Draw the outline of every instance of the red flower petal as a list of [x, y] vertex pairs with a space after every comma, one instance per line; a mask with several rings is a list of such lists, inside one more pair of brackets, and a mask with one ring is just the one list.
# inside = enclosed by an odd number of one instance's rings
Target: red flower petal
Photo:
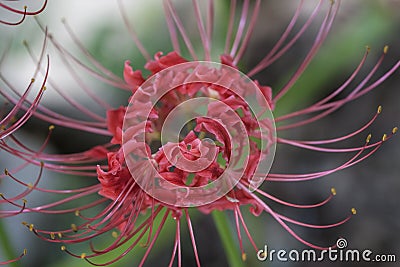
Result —
[[132, 90], [133, 94], [136, 90], [145, 80], [142, 75], [142, 72], [139, 70], [133, 71], [132, 67], [130, 66], [131, 62], [128, 60], [126, 60], [124, 66], [124, 70], [123, 74], [125, 82], [132, 88]]
[[152, 72], [152, 74], [156, 73], [168, 67], [183, 63], [188, 62], [188, 61], [180, 56], [177, 52], [173, 51], [162, 57], [163, 53], [162, 52], [158, 52], [155, 56], [155, 60], [150, 61], [145, 64], [145, 68], [150, 71]]

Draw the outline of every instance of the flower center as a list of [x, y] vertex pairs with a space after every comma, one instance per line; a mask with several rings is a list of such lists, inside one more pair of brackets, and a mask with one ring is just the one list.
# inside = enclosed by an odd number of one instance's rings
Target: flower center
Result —
[[187, 207], [208, 204], [224, 196], [242, 180], [249, 189], [256, 189], [265, 178], [271, 165], [275, 147], [275, 128], [269, 101], [258, 85], [236, 69], [226, 65], [212, 62], [186, 62], [159, 69], [147, 80], [136, 88], [125, 113], [122, 132], [122, 146], [127, 166], [132, 176], [142, 189], [156, 199], [170, 205]]

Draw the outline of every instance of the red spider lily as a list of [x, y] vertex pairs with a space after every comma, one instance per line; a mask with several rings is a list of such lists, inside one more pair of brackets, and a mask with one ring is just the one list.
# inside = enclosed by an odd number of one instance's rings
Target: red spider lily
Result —
[[[13, 26], [21, 24], [21, 23], [25, 20], [26, 16], [32, 16], [40, 14], [46, 7], [47, 3], [47, 0], [44, 0], [43, 4], [41, 8], [35, 11], [28, 11], [28, 7], [26, 6], [23, 7], [23, 10], [17, 9], [12, 7], [12, 6], [2, 3], [0, 3], [0, 8], [6, 10], [7, 12], [16, 14], [22, 16], [21, 19], [15, 22], [11, 22], [6, 20], [0, 19], [0, 23], [3, 24]], [[9, 0], [10, 2], [13, 0]]]
[[[214, 84], [194, 83], [182, 84], [189, 76], [184, 73], [173, 73], [171, 77], [156, 79], [163, 73], [173, 67], [200, 60], [211, 62], [212, 40], [214, 24], [214, 1], [208, 1], [205, 6], [207, 20], [203, 18], [199, 1], [193, 1], [193, 14], [196, 20], [204, 54], [201, 58], [195, 50], [189, 34], [176, 8], [170, 0], [164, 0], [163, 4], [173, 50], [165, 55], [160, 51], [152, 58], [131, 27], [120, 4], [123, 19], [136, 45], [148, 63], [144, 66], [151, 74], [145, 78], [140, 70], [133, 70], [129, 61], [125, 61], [124, 80], [111, 73], [90, 55], [66, 24], [67, 29], [75, 41], [96, 69], [92, 69], [71, 54], [53, 38], [48, 39], [66, 60], [71, 61], [104, 83], [131, 92], [131, 98], [122, 107], [112, 108], [82, 83], [82, 89], [106, 111], [106, 117], [101, 117], [60, 91], [65, 100], [82, 113], [92, 118], [92, 122], [71, 118], [57, 113], [38, 104], [39, 98], [29, 102], [23, 94], [19, 99], [10, 96], [2, 89], [2, 95], [18, 109], [24, 109], [26, 116], [11, 125], [0, 141], [1, 149], [23, 160], [24, 164], [13, 170], [7, 170], [1, 178], [8, 177], [26, 188], [23, 192], [15, 196], [1, 195], [0, 204], [6, 204], [9, 209], [0, 211], [0, 217], [14, 216], [23, 213], [62, 214], [72, 213], [79, 217], [79, 222], [61, 230], [45, 230], [28, 223], [23, 224], [39, 238], [50, 242], [63, 244], [61, 249], [72, 256], [83, 259], [96, 266], [103, 266], [117, 262], [146, 238], [147, 249], [139, 265], [143, 265], [170, 215], [174, 219], [176, 228], [174, 245], [169, 266], [177, 259], [178, 266], [182, 266], [181, 223], [186, 221], [197, 265], [201, 266], [188, 206], [166, 203], [152, 194], [162, 192], [167, 199], [177, 197], [170, 186], [195, 187], [205, 187], [218, 178], [232, 162], [232, 148], [234, 144], [232, 135], [220, 125], [239, 127], [229, 116], [229, 110], [234, 110], [232, 116], [240, 117], [244, 132], [251, 137], [248, 145], [249, 151], [242, 174], [229, 192], [212, 202], [195, 207], [206, 215], [214, 210], [233, 211], [241, 251], [244, 259], [243, 239], [241, 232], [245, 233], [257, 253], [258, 248], [244, 219], [242, 208], [247, 206], [253, 215], [257, 216], [264, 212], [268, 213], [297, 240], [313, 248], [324, 249], [330, 247], [313, 244], [303, 239], [290, 228], [290, 224], [319, 229], [335, 227], [347, 222], [356, 211], [352, 208], [350, 214], [337, 222], [325, 225], [316, 225], [296, 220], [274, 211], [265, 200], [300, 209], [316, 208], [327, 204], [337, 192], [333, 189], [325, 199], [313, 204], [296, 204], [287, 202], [252, 185], [252, 178], [258, 175], [257, 166], [262, 157], [263, 147], [258, 144], [262, 135], [259, 129], [263, 127], [270, 129], [274, 122], [278, 122], [276, 142], [315, 151], [326, 153], [352, 153], [351, 157], [332, 169], [299, 174], [287, 174], [269, 173], [264, 180], [284, 182], [317, 179], [352, 166], [371, 156], [398, 131], [396, 127], [380, 140], [371, 143], [371, 135], [367, 136], [365, 143], [357, 147], [335, 148], [328, 146], [361, 134], [373, 123], [381, 112], [381, 107], [367, 123], [355, 131], [337, 138], [313, 141], [288, 139], [279, 136], [281, 131], [292, 129], [320, 120], [343, 106], [376, 88], [398, 69], [400, 61], [395, 64], [380, 77], [371, 82], [372, 77], [382, 63], [388, 51], [386, 46], [381, 56], [368, 74], [345, 97], [337, 98], [349, 86], [359, 74], [367, 59], [369, 52], [368, 48], [359, 64], [347, 80], [326, 97], [310, 106], [276, 118], [273, 122], [257, 121], [251, 110], [241, 96]], [[319, 27], [317, 35], [305, 58], [287, 83], [273, 95], [271, 88], [252, 81], [272, 110], [299, 78], [312, 60], [328, 35], [341, 2], [325, 1], [321, 0], [297, 33], [292, 34], [304, 5], [302, 0], [285, 31], [270, 52], [245, 74], [250, 78], [266, 69], [288, 51], [319, 16], [325, 2], [330, 3]], [[110, 142], [96, 146], [89, 150], [72, 154], [50, 154], [43, 152], [55, 126], [50, 126], [48, 136], [39, 150], [32, 150], [16, 137], [15, 132], [29, 117], [33, 116], [52, 124], [110, 137]], [[236, 70], [246, 50], [259, 14], [261, 1], [252, 2], [245, 0], [237, 17], [238, 4], [232, 0], [227, 32], [225, 49], [220, 56], [220, 64]], [[194, 127], [188, 127], [179, 142], [169, 142], [154, 150], [154, 143], [159, 142], [164, 121], [169, 113], [182, 102], [200, 95], [219, 100], [226, 106], [207, 106], [207, 112], [220, 121], [202, 117], [193, 121]], [[83, 188], [58, 190], [39, 187], [43, 169], [74, 176], [85, 176], [97, 179], [95, 184]], [[33, 191], [64, 196], [61, 200], [32, 207], [24, 198]], [[40, 166], [40, 171], [34, 183], [26, 183], [16, 173], [28, 165]], [[234, 79], [226, 81], [222, 71], [214, 72], [198, 68], [193, 71], [193, 75], [234, 83]], [[112, 232], [115, 240], [104, 249], [96, 248], [91, 241], [107, 232]], [[179, 162], [196, 161], [209, 152], [213, 155], [207, 158], [209, 165], [201, 170], [191, 171], [186, 170], [196, 167], [186, 163], [179, 167]], [[162, 97], [154, 107], [149, 100], [166, 83], [179, 85]], [[74, 254], [67, 245], [90, 241], [90, 253]], [[109, 262], [97, 263], [95, 258], [122, 247], [126, 249]], [[161, 177], [156, 189], [143, 188], [141, 182], [148, 182], [146, 178], [156, 176], [156, 171]], [[134, 162], [135, 172], [130, 167], [127, 151], [146, 159], [147, 165]], [[72, 207], [77, 201], [97, 194], [101, 196], [91, 202]], [[217, 144], [215, 152], [201, 140], [209, 136]], [[141, 118], [137, 127], [126, 125], [126, 120]], [[4, 119], [7, 124], [16, 111], [12, 110]], [[183, 50], [188, 51], [192, 58], [185, 58], [181, 56]], [[151, 87], [145, 87], [148, 79], [155, 79]], [[67, 64], [68, 69], [75, 78], [75, 69]], [[179, 155], [182, 161], [170, 161]], [[92, 216], [95, 207], [102, 208]], [[46, 77], [39, 95], [43, 93]], [[50, 85], [58, 90], [56, 85], [49, 81]], [[275, 139], [272, 134], [267, 139]], [[153, 180], [151, 186], [156, 186]]]

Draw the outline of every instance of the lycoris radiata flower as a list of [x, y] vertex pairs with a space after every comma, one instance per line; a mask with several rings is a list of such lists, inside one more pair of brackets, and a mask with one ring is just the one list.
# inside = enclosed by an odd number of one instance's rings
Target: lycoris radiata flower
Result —
[[[384, 47], [381, 56], [368, 74], [360, 78], [361, 69], [365, 67], [370, 49], [366, 49], [364, 56], [346, 81], [327, 96], [315, 103], [296, 111], [274, 118], [272, 114], [280, 99], [290, 90], [306, 69], [327, 37], [339, 8], [340, 1], [318, 1], [308, 18], [301, 25], [299, 18], [304, 6], [304, 1], [300, 1], [293, 17], [274, 47], [252, 68], [242, 69], [240, 63], [247, 49], [261, 10], [262, 1], [245, 0], [241, 3], [231, 0], [224, 49], [219, 52], [213, 45], [214, 30], [218, 21], [215, 10], [215, 1], [193, 1], [190, 15], [182, 13], [171, 0], [160, 1], [163, 6], [173, 51], [148, 51], [129, 22], [122, 3], [118, 1], [123, 19], [135, 45], [147, 62], [144, 66], [147, 74], [133, 67], [135, 60], [124, 61], [123, 79], [109, 71], [88, 52], [65, 20], [66, 29], [86, 57], [85, 62], [76, 57], [50, 34], [51, 24], [48, 29], [37, 19], [38, 24], [45, 37], [43, 49], [38, 57], [27, 47], [38, 66], [23, 95], [2, 75], [1, 95], [10, 106], [2, 111], [0, 149], [18, 158], [24, 163], [14, 168], [7, 168], [0, 179], [10, 179], [24, 188], [23, 192], [12, 196], [5, 192], [0, 193], [0, 218], [36, 213], [46, 216], [53, 214], [71, 214], [75, 216], [67, 228], [47, 229], [29, 222], [22, 222], [34, 235], [49, 242], [59, 243], [62, 251], [98, 266], [113, 264], [139, 245], [147, 247], [138, 266], [144, 265], [168, 219], [175, 222], [174, 242], [170, 261], [163, 264], [182, 266], [182, 252], [188, 248], [181, 245], [182, 228], [186, 224], [196, 264], [200, 267], [201, 263], [189, 209], [196, 209], [206, 215], [218, 210], [232, 212], [242, 259], [249, 257], [242, 243], [246, 238], [254, 249], [250, 254], [253, 258], [262, 246], [253, 239], [252, 229], [246, 222], [242, 209], [247, 209], [256, 217], [265, 211], [297, 240], [311, 248], [324, 250], [335, 244], [315, 244], [304, 239], [292, 229], [293, 225], [310, 228], [323, 229], [342, 225], [356, 213], [356, 209], [349, 206], [349, 213], [327, 225], [316, 225], [285, 216], [269, 206], [268, 201], [300, 209], [309, 209], [323, 206], [337, 194], [335, 189], [317, 204], [294, 204], [277, 197], [260, 187], [262, 183], [273, 182], [305, 181], [320, 178], [350, 167], [368, 158], [397, 132], [396, 127], [375, 142], [367, 133], [364, 143], [355, 147], [339, 148], [332, 145], [359, 135], [372, 125], [383, 109], [379, 106], [371, 119], [360, 128], [340, 137], [309, 141], [284, 138], [279, 133], [314, 123], [376, 88], [399, 68], [400, 60], [377, 79], [370, 81], [388, 54], [388, 46]], [[350, 157], [336, 167], [325, 170], [298, 174], [269, 172], [277, 143], [323, 153], [351, 153]], [[265, 71], [295, 45], [304, 33], [314, 25], [321, 18], [315, 39], [300, 65], [282, 88], [272, 88], [257, 81], [254, 77]], [[64, 127], [96, 135], [106, 136], [110, 141], [82, 152], [67, 154], [47, 153], [46, 149], [53, 131], [59, 127]], [[99, 115], [69, 96], [51, 77], [51, 56], [46, 56], [46, 46], [53, 46], [65, 62], [67, 69], [81, 87], [103, 110], [104, 116]], [[108, 86], [128, 91], [131, 96], [119, 107], [113, 107], [80, 80], [77, 69], [85, 71]], [[48, 136], [38, 149], [32, 149], [18, 138], [18, 130], [33, 116], [49, 124]], [[69, 189], [54, 189], [42, 187], [40, 181], [44, 171], [58, 172], [66, 176], [85, 176], [94, 181], [89, 186]], [[55, 112], [40, 103], [46, 88], [57, 90], [68, 103], [92, 121], [75, 118]], [[29, 197], [31, 193], [54, 194], [60, 198], [52, 202], [35, 205], [30, 204]], [[46, 5], [36, 12], [21, 11], [1, 3], [2, 8], [23, 16], [17, 23], [2, 21], [6, 25], [19, 24], [28, 15], [39, 14]], [[28, 166], [38, 166], [38, 172], [33, 184], [17, 174]], [[109, 232], [115, 239], [105, 247], [97, 246], [95, 239]], [[44, 75], [34, 100], [28, 97], [37, 82], [40, 71]], [[91, 247], [85, 252], [75, 252], [73, 244], [88, 243]], [[113, 259], [102, 262], [96, 258], [115, 251], [119, 252]], [[188, 29], [184, 16], [192, 16], [194, 29]], [[193, 36], [202, 46], [202, 51], [197, 51]], [[348, 88], [357, 78], [359, 83], [353, 88]], [[218, 52], [219, 58], [212, 57]]]

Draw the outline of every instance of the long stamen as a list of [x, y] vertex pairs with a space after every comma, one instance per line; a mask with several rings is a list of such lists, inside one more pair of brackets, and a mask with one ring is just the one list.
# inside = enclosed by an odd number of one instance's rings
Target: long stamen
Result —
[[316, 111], [318, 107], [332, 99], [348, 87], [348, 85], [352, 82], [366, 62], [367, 57], [370, 51], [370, 47], [367, 47], [363, 57], [355, 70], [350, 76], [340, 87], [323, 99], [312, 105], [311, 105], [304, 109], [287, 114], [277, 118], [275, 118], [275, 122], [277, 122], [292, 118], [298, 116], [312, 112]]
[[315, 179], [328, 175], [335, 172], [352, 166], [364, 160], [376, 152], [381, 146], [385, 142], [393, 136], [397, 131], [397, 127], [392, 129], [392, 133], [388, 135], [384, 135], [381, 140], [368, 147], [373, 149], [365, 155], [361, 157], [360, 156], [365, 150], [367, 148], [371, 138], [371, 135], [368, 135], [364, 147], [360, 150], [352, 157], [343, 164], [337, 167], [330, 170], [319, 172], [304, 174], [271, 174], [273, 173], [268, 174], [267, 180], [272, 181], [286, 181], [284, 182], [293, 181], [304, 181], [308, 180]]
[[398, 61], [388, 71], [372, 84], [365, 88], [361, 91], [354, 95], [352, 95], [352, 100], [356, 99], [360, 97], [374, 89], [382, 83], [390, 76], [400, 68], [400, 61]]
[[124, 202], [135, 186], [132, 184], [127, 184], [123, 189], [120, 194], [116, 197], [114, 201], [95, 216], [90, 218], [86, 217], [79, 213], [79, 217], [80, 217], [88, 221], [94, 221], [103, 217], [104, 216], [106, 216], [103, 220], [98, 223], [99, 225], [103, 223], [105, 221], [111, 218], [114, 213], [114, 211], [116, 211], [123, 206]]
[[[87, 131], [106, 135], [110, 135], [110, 132], [108, 130], [96, 128], [83, 124], [78, 120], [60, 120], [60, 118], [52, 117], [42, 113], [34, 112], [36, 108], [43, 111], [49, 111], [43, 107], [38, 105], [43, 92], [41, 94], [37, 96], [33, 102], [26, 101], [31, 105], [27, 108], [24, 104], [19, 107], [27, 112], [25, 114], [23, 117], [24, 118], [23, 123], [28, 120], [31, 114], [36, 117], [52, 124], [54, 124]], [[50, 62], [49, 61], [49, 56], [47, 56], [47, 63], [46, 72], [43, 81], [41, 89], [43, 91], [47, 88], [44, 85], [47, 81], [49, 73]], [[17, 96], [21, 96], [13, 86], [0, 74], [0, 77], [9, 87]], [[10, 102], [16, 105], [18, 104], [17, 100], [16, 100], [10, 96], [5, 92], [1, 91], [1, 94], [7, 98]], [[35, 73], [39, 71], [39, 69], [36, 70]], [[41, 67], [39, 62], [38, 67]], [[41, 60], [37, 61], [41, 62]]]
[[[288, 232], [296, 239], [302, 243], [312, 248], [323, 250], [330, 248], [328, 247], [324, 247], [313, 244], [303, 239], [299, 236], [290, 228], [287, 225], [278, 215], [277, 213], [273, 211], [270, 207], [254, 194], [250, 192], [248, 193], [252, 195], [252, 196], [264, 209], [267, 212]], [[238, 187], [243, 190], [247, 190], [245, 186], [243, 186], [239, 182]]]
[[332, 3], [320, 27], [319, 31], [315, 40], [311, 48], [305, 58], [302, 62], [300, 66], [291, 78], [283, 88], [278, 91], [277, 95], [272, 99], [275, 104], [282, 96], [286, 94], [289, 89], [290, 89], [307, 67], [316, 54], [326, 38], [338, 11], [340, 1], [337, 1], [337, 6]]
[[175, 9], [173, 5], [170, 0], [166, 0], [165, 2], [174, 21], [189, 51], [189, 52], [194, 60], [198, 60], [198, 59], [192, 44], [187, 34], [183, 24], [179, 18]]
[[[102, 122], [106, 119], [102, 117], [91, 111], [76, 101], [61, 89], [57, 85], [52, 79], [49, 79], [49, 83], [54, 90], [70, 104], [75, 108], [85, 114], [94, 119]], [[65, 57], [61, 57], [65, 66], [66, 66], [69, 72], [74, 79], [87, 94], [98, 104], [102, 106], [106, 109], [111, 109], [111, 106], [106, 103], [96, 96], [83, 82], [78, 76], [74, 69], [71, 66]], [[24, 45], [26, 48], [33, 61], [33, 62], [37, 63], [37, 60], [34, 54], [31, 50], [28, 43], [24, 41]]]
[[242, 41], [241, 46], [233, 61], [233, 65], [237, 65], [243, 55], [246, 50], [248, 44], [252, 35], [253, 31], [257, 21], [259, 10], [260, 12], [260, 8], [261, 0], [257, 0], [254, 7], [250, 22], [246, 32], [245, 36]]
[[[114, 259], [117, 260], [121, 258], [127, 253], [135, 247], [143, 237], [148, 230], [150, 226], [152, 223], [151, 218], [149, 217], [140, 225], [124, 235], [121, 234], [115, 242], [106, 249], [104, 250], [95, 250], [91, 244], [91, 247], [92, 251], [96, 253], [92, 256], [89, 257], [94, 257], [98, 255], [104, 254], [110, 251], [119, 247], [129, 241], [141, 231], [141, 232], [134, 242], [132, 243], [128, 249], [126, 249], [118, 258]], [[156, 210], [154, 214], [154, 216], [156, 216], [160, 213], [163, 208], [164, 207], [159, 206]], [[133, 226], [132, 222], [130, 225]], [[130, 223], [128, 220], [127, 226], [129, 222]]]
[[[335, 153], [344, 153], [360, 151], [364, 151], [365, 149], [369, 149], [380, 145], [381, 141], [360, 147], [342, 148], [328, 148], [312, 145], [313, 142], [305, 142], [293, 140], [286, 139], [282, 138], [277, 138], [277, 142], [294, 146], [310, 150], [322, 152]], [[331, 140], [327, 140], [329, 144]], [[318, 140], [317, 143], [319, 143]], [[324, 143], [323, 140], [322, 143]], [[338, 138], [341, 139], [343, 138]]]
[[208, 1], [207, 20], [206, 28], [207, 34], [208, 39], [207, 37], [209, 43], [208, 46], [211, 51], [212, 40], [213, 36], [214, 24], [214, 0], [210, 0]]
[[143, 265], [149, 254], [154, 245], [155, 242], [159, 235], [161, 231], [169, 214], [169, 213], [168, 209], [167, 211], [164, 215], [160, 224], [157, 229], [157, 230], [153, 238], [140, 263], [139, 262], [139, 266], [143, 266]]
[[[278, 50], [285, 41], [289, 35], [296, 23], [305, 0], [301, 0], [291, 20], [286, 29], [278, 41], [275, 45], [265, 57], [252, 69], [246, 74], [251, 77], [263, 69], [269, 66], [268, 65], [272, 64], [271, 58]], [[296, 37], [300, 37], [305, 30], [308, 28], [305, 26], [310, 24], [306, 23], [296, 36], [289, 44], [282, 49], [284, 51], [286, 47], [290, 48], [293, 43], [297, 40]], [[315, 17], [317, 9], [322, 3], [322, 0], [307, 21], [310, 23]], [[275, 57], [278, 58], [280, 57]]]
[[17, 14], [22, 15], [22, 17], [19, 21], [15, 22], [11, 22], [2, 20], [0, 20], [0, 23], [3, 24], [13, 26], [21, 24], [24, 20], [25, 20], [26, 16], [38, 15], [40, 13], [44, 10], [47, 4], [47, 0], [45, 0], [41, 8], [35, 11], [27, 11], [28, 7], [26, 6], [24, 6], [22, 11], [18, 9], [13, 8], [2, 3], [0, 3], [0, 8], [2, 8], [9, 11], [9, 12]]
[[255, 250], [256, 252], [258, 249], [258, 248], [255, 243], [246, 224], [242, 214], [239, 208], [239, 207], [236, 208], [237, 212], [237, 213], [242, 224], [244, 230], [246, 234], [249, 239], [250, 242]]
[[27, 200], [26, 199], [22, 199], [23, 204], [22, 205], [18, 204], [13, 201], [8, 199], [1, 193], [0, 192], [0, 196], [3, 200], [4, 201], [0, 201], [0, 203], [5, 202], [9, 203], [10, 204], [19, 208], [19, 210], [12, 210], [10, 211], [6, 210], [2, 210], [0, 213], [0, 218], [3, 218], [17, 215], [21, 213], [25, 210], [27, 202]]
[[90, 62], [104, 74], [113, 81], [122, 82], [121, 78], [105, 67], [97, 60], [91, 54], [84, 46], [75, 34], [72, 29], [68, 24], [66, 19], [63, 19], [62, 22], [69, 35], [70, 35], [74, 42], [78, 47], [90, 61]]
[[[90, 75], [107, 84], [117, 88], [129, 91], [131, 90], [129, 86], [119, 77], [114, 74], [106, 68], [99, 62], [86, 50], [77, 37], [72, 41], [78, 42], [77, 46], [82, 50], [82, 52], [94, 66], [101, 71], [96, 71], [80, 60], [70, 52], [54, 39], [52, 35], [48, 36], [48, 37], [51, 42], [57, 50], [61, 56], [66, 56], [74, 62], [80, 67], [84, 70]], [[45, 28], [42, 24], [37, 17], [34, 17], [36, 22], [44, 34], [45, 32]]]
[[181, 54], [181, 52], [178, 37], [177, 33], [172, 16], [170, 13], [168, 5], [166, 1], [163, 1], [163, 6], [165, 14], [165, 17], [169, 33], [171, 41], [174, 51], [178, 53], [179, 54]]
[[230, 52], [230, 55], [233, 59], [239, 47], [239, 45], [241, 41], [244, 30], [246, 24], [249, 6], [249, 0], [245, 0], [243, 4], [241, 16], [239, 22], [238, 28], [236, 34], [235, 39]]
[[[45, 163], [41, 162], [40, 167], [41, 167], [39, 171], [38, 175], [34, 183], [32, 184], [26, 184], [22, 182], [8, 171], [7, 169], [4, 170], [5, 174], [6, 175], [13, 179], [15, 181], [24, 185], [26, 185], [27, 189], [25, 191], [14, 197], [9, 199], [11, 201], [13, 201], [24, 198], [26, 196], [31, 192], [34, 190], [34, 189], [38, 184], [42, 176], [44, 164]], [[25, 208], [25, 200], [23, 206], [15, 204], [15, 206], [26, 209]]]
[[27, 15], [27, 6], [24, 6], [24, 11], [23, 15], [19, 21], [14, 22], [10, 22], [2, 20], [0, 20], [0, 24], [3, 24], [11, 26], [15, 26], [21, 24], [25, 19]]
[[81, 164], [96, 163], [101, 160], [105, 159], [106, 154], [109, 152], [110, 144], [106, 144], [102, 146], [97, 146], [93, 148], [83, 152], [67, 154], [47, 154], [43, 152], [45, 146], [49, 141], [52, 132], [54, 131], [55, 127], [54, 125], [50, 125], [48, 134], [45, 141], [41, 148], [37, 150], [32, 149], [23, 144], [15, 135], [11, 135], [7, 145], [7, 143], [0, 141], [0, 147], [5, 150], [7, 150], [18, 155], [23, 155], [27, 157], [35, 158], [42, 161], [51, 162], [70, 164]]
[[130, 34], [130, 35], [132, 39], [143, 56], [147, 61], [151, 60], [151, 58], [149, 54], [144, 46], [141, 42], [137, 35], [137, 34], [129, 22], [128, 18], [126, 14], [125, 9], [123, 5], [122, 0], [118, 0], [117, 2], [118, 4], [119, 10], [123, 20], [125, 26]]
[[[45, 54], [46, 38], [44, 38], [44, 41], [39, 59], [38, 64], [33, 75], [30, 83], [25, 91], [22, 95], [9, 84], [0, 72], [0, 78], [11, 90], [15, 95], [19, 97], [19, 100], [14, 99], [12, 96], [0, 89], [0, 94], [4, 97], [10, 102], [14, 104], [14, 107], [11, 111], [2, 121], [0, 125], [2, 126], [3, 130], [0, 134], [1, 140], [14, 132], [22, 126], [31, 116], [35, 114], [35, 111], [38, 107], [42, 96], [46, 88], [45, 85], [47, 81], [49, 72], [49, 68], [50, 62], [48, 54], [47, 57], [47, 66], [46, 71], [44, 75], [43, 81], [38, 94], [32, 102], [28, 101], [27, 97], [32, 88], [33, 83], [36, 79], [40, 66]], [[23, 116], [14, 123], [7, 129], [3, 129], [19, 110], [24, 110], [25, 112]], [[26, 101], [29, 107], [26, 107], [25, 103]], [[4, 60], [4, 55], [1, 59]]]
[[236, 230], [238, 237], [240, 250], [243, 256], [245, 253], [243, 247], [243, 242], [241, 234], [241, 231], [239, 223], [239, 219], [238, 212], [240, 211], [238, 205], [236, 205], [234, 210], [235, 222]]
[[280, 204], [285, 205], [291, 207], [303, 209], [307, 209], [319, 207], [324, 205], [330, 201], [336, 193], [336, 190], [335, 192], [333, 188], [331, 191], [331, 194], [325, 199], [322, 201], [318, 203], [305, 205], [303, 204], [297, 204], [288, 202], [280, 199], [265, 192], [265, 191], [258, 189], [256, 189], [256, 192]]
[[178, 257], [178, 267], [182, 266], [181, 265], [181, 261], [180, 256], [181, 258], [180, 251], [180, 218], [176, 218], [176, 230], [174, 246], [169, 265], [169, 267], [172, 267], [177, 251], [178, 250], [179, 250]]
[[350, 220], [352, 216], [356, 214], [356, 212], [354, 208], [352, 208], [352, 212], [344, 219], [338, 222], [330, 224], [322, 225], [311, 224], [298, 221], [287, 217], [280, 214], [276, 213], [278, 217], [285, 221], [301, 226], [309, 228], [318, 229], [323, 229], [336, 227], [341, 225], [345, 223]]
[[232, 35], [234, 23], [235, 14], [236, 10], [236, 0], [231, 0], [230, 3], [229, 22], [226, 36], [225, 41], [225, 45], [224, 54], [228, 54], [229, 52], [229, 47], [231, 44]]
[[[21, 127], [34, 113], [38, 106], [41, 99], [46, 88], [43, 85], [40, 89], [34, 100], [30, 103], [27, 109], [23, 108], [28, 94], [33, 83], [35, 79], [31, 79], [31, 81], [28, 87], [18, 101], [13, 101], [11, 96], [1, 90], [0, 94], [14, 104], [14, 106], [10, 112], [1, 120], [0, 125], [1, 126], [0, 139], [3, 139], [9, 136]], [[15, 121], [14, 120], [16, 114], [20, 109], [25, 110], [25, 112], [22, 117]], [[0, 77], [4, 82], [4, 80], [0, 73]]]
[[[21, 95], [20, 99], [15, 105], [11, 111], [0, 121], [0, 124], [3, 126], [7, 125], [8, 123], [12, 121], [19, 109], [22, 104], [25, 100], [35, 80], [32, 78], [28, 86], [23, 95]], [[8, 99], [8, 97], [1, 91], [0, 91], [2, 95]]]
[[383, 107], [379, 106], [376, 113], [375, 114], [371, 120], [357, 130], [345, 135], [336, 138], [320, 140], [307, 141], [305, 140], [295, 140], [283, 139], [290, 142], [291, 142], [299, 144], [312, 145], [318, 145], [336, 143], [344, 140], [348, 140], [348, 139], [357, 135], [365, 130], [370, 126], [373, 124], [373, 123], [377, 118], [381, 112]]
[[[147, 224], [146, 221], [134, 231], [133, 234], [126, 236], [124, 241], [123, 242], [119, 242], [118, 244], [114, 246], [114, 244], [103, 251], [99, 252], [99, 251], [93, 249], [92, 245], [91, 244], [91, 248], [95, 253], [96, 254], [89, 255], [85, 255], [85, 260], [89, 263], [95, 266], [106, 266], [112, 264], [116, 262], [122, 258], [128, 253], [136, 246], [147, 231], [148, 227], [149, 227], [148, 222]], [[111, 251], [120, 246], [129, 240], [131, 240], [138, 232], [142, 231], [133, 243], [124, 251], [119, 255], [113, 259], [107, 262], [101, 263], [103, 264], [95, 263], [89, 259], [97, 256], [103, 254], [107, 253]]]
[[[2, 3], [0, 3], [0, 7], [15, 13], [18, 14], [24, 14], [26, 13], [26, 15], [37, 15], [43, 11], [46, 7], [47, 3], [47, 0], [44, 0], [44, 2], [41, 8], [36, 11], [27, 11], [29, 12], [19, 10], [6, 5]], [[25, 9], [25, 7], [23, 8]]]
[[[32, 102], [23, 97], [18, 100], [19, 101], [26, 101], [26, 106], [23, 102], [19, 107], [20, 111], [21, 110], [27, 111], [31, 109], [37, 110], [37, 112], [32, 112], [32, 115], [41, 119], [44, 119], [49, 122], [53, 124], [59, 124], [57, 125], [66, 124], [71, 124], [75, 122], [77, 124], [81, 124], [89, 126], [95, 126], [100, 127], [103, 123], [93, 122], [88, 122], [69, 118], [57, 113], [50, 110], [41, 105], [38, 105], [43, 93], [48, 88], [42, 85], [41, 90], [37, 96]], [[16, 106], [19, 106], [17, 100], [10, 95], [3, 91], [1, 93], [8, 101], [12, 103]], [[18, 95], [20, 95], [15, 88], [0, 74], [0, 78], [2, 79], [4, 83], [8, 85], [10, 89]]]
[[27, 249], [24, 249], [22, 253], [17, 257], [14, 259], [9, 260], [0, 262], [0, 265], [8, 265], [18, 261], [22, 259], [27, 253]]
[[[20, 151], [11, 147], [4, 142], [4, 140], [0, 140], [0, 148], [16, 156], [26, 162], [25, 163], [13, 170], [15, 172], [24, 168], [28, 165], [31, 164], [38, 166], [40, 166], [42, 161], [41, 160], [41, 154], [43, 150], [47, 145], [48, 139], [46, 140], [38, 151], [33, 153], [27, 153], [24, 151]], [[46, 163], [45, 168], [59, 172], [67, 174], [80, 174], [90, 176], [97, 176], [96, 172], [95, 174], [96, 167], [92, 165], [82, 166], [74, 166], [64, 165], [66, 163], [61, 160], [58, 163], [56, 160], [56, 164]], [[51, 133], [52, 127], [51, 125], [49, 128], [49, 134]], [[59, 164], [63, 162], [64, 164]]]
[[208, 61], [211, 59], [210, 56], [210, 43], [209, 36], [206, 32], [206, 31], [202, 17], [200, 12], [200, 8], [198, 4], [198, 0], [192, 0], [192, 1], [194, 8], [197, 24], [200, 35], [201, 40], [203, 45], [204, 53], [205, 60]]
[[198, 253], [195, 239], [193, 230], [192, 225], [189, 214], [187, 209], [184, 209], [187, 223], [189, 231], [192, 244], [197, 266], [199, 267], [201, 266]]

